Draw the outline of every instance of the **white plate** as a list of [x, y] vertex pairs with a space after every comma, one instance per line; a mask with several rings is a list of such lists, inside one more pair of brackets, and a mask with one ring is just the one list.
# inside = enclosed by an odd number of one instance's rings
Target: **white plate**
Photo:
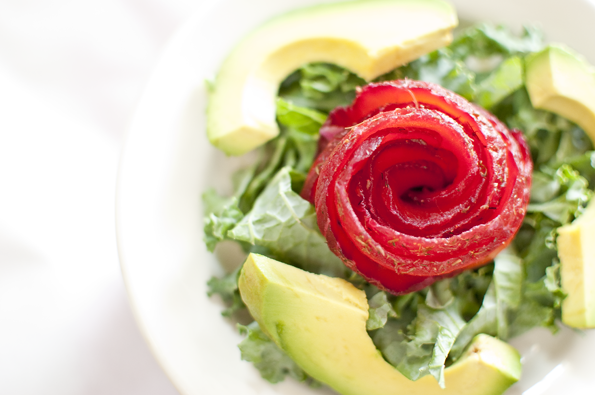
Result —
[[[160, 364], [183, 395], [230, 394], [298, 394], [331, 393], [330, 390], [313, 390], [291, 380], [275, 386], [265, 382], [251, 364], [241, 361], [237, 344], [241, 338], [232, 324], [221, 317], [222, 304], [206, 296], [206, 281], [211, 275], [223, 273], [214, 256], [207, 252], [202, 241], [202, 211], [200, 195], [207, 187], [216, 186], [221, 192], [229, 187], [227, 173], [243, 159], [230, 160], [209, 145], [205, 135], [206, 90], [204, 80], [213, 76], [226, 53], [240, 37], [269, 17], [284, 11], [320, 1], [313, 0], [221, 0], [208, 2], [183, 26], [173, 39], [147, 88], [130, 127], [119, 173], [117, 204], [117, 230], [120, 259], [131, 302], [140, 328]], [[595, 392], [595, 375], [591, 372], [595, 353], [595, 332], [579, 335], [567, 329], [555, 337], [543, 330], [535, 330], [513, 342], [523, 353], [524, 372], [522, 379], [507, 394], [591, 394]], [[454, 0], [461, 20], [504, 22], [516, 27], [528, 22], [540, 22], [550, 40], [568, 43], [595, 64], [595, 48], [591, 40], [595, 35], [595, 3], [585, 0], [545, 1], [502, 0], [498, 1]]]

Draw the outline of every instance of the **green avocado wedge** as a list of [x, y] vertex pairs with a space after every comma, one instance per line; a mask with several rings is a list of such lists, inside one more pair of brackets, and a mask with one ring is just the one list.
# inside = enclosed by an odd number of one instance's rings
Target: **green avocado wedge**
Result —
[[595, 70], [583, 57], [566, 46], [554, 44], [535, 54], [529, 56], [526, 60], [526, 85], [532, 104], [536, 108], [551, 111], [576, 123], [588, 134], [591, 140], [595, 141]]
[[305, 371], [315, 379], [328, 385], [343, 395], [472, 395], [492, 395], [501, 394], [520, 378], [521, 366], [519, 353], [508, 344], [486, 335], [478, 335], [461, 358], [445, 370], [445, 389], [441, 389], [433, 377], [426, 376], [417, 381], [410, 381], [384, 360], [367, 333], [368, 304], [364, 293], [345, 280], [310, 273], [257, 254], [251, 254], [247, 259], [240, 274], [239, 287], [242, 298], [263, 331]]
[[456, 13], [451, 5], [442, 0], [352, 0], [352, 1], [324, 4], [304, 8], [278, 16], [268, 21], [245, 37], [232, 51], [222, 64], [210, 95], [207, 111], [207, 134], [211, 143], [229, 155], [241, 155], [275, 137], [279, 132], [275, 117], [275, 102], [280, 84], [287, 76], [307, 63], [318, 62], [332, 63], [350, 70], [366, 80], [370, 80], [447, 44], [452, 40], [452, 30], [458, 23]]
[[591, 203], [582, 216], [569, 225], [559, 228], [557, 241], [559, 257], [561, 262], [561, 275], [562, 287], [568, 296], [562, 301], [562, 321], [572, 327], [585, 329], [595, 327], [595, 204]]

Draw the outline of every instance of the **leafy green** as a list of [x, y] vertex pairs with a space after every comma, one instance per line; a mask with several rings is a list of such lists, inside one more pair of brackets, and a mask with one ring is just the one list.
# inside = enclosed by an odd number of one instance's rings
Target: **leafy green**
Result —
[[452, 291], [450, 288], [450, 280], [445, 280], [439, 281], [431, 285], [427, 290], [428, 291], [425, 300], [426, 305], [434, 309], [443, 309], [452, 303], [455, 299]]
[[[319, 136], [318, 131], [326, 119], [326, 114], [306, 108], [297, 106], [278, 97], [277, 104], [277, 118], [279, 123], [283, 130], [283, 134], [287, 136], [289, 142], [288, 151], [294, 150], [294, 155], [297, 159], [293, 167], [295, 171], [302, 173], [306, 175], [312, 165], [315, 156]], [[284, 166], [289, 166], [289, 163], [284, 163]]]
[[533, 282], [537, 281], [545, 275], [545, 269], [552, 265], [557, 256], [554, 240], [552, 238], [559, 224], [551, 220], [540, 213], [529, 213], [526, 217], [513, 243], [517, 249], [520, 257], [524, 259], [525, 272], [528, 281]]
[[560, 268], [560, 263], [556, 262], [553, 266], [546, 268], [546, 275], [543, 281], [545, 287], [553, 297], [550, 303], [552, 304], [554, 308], [559, 309], [563, 300], [567, 296], [566, 292], [562, 289], [561, 285]]
[[316, 222], [316, 213], [314, 207], [292, 190], [292, 178], [295, 174], [289, 168], [285, 167], [280, 170], [256, 200], [252, 209], [227, 235], [232, 239], [237, 240], [267, 248], [274, 258], [311, 272], [346, 278], [348, 271], [339, 258], [330, 251], [324, 238], [318, 230]]
[[510, 326], [510, 330], [509, 334], [510, 338], [518, 336], [536, 327], [545, 327], [556, 333], [558, 329], [554, 321], [556, 316], [554, 309], [548, 306], [545, 306], [532, 299], [528, 298], [525, 302], [521, 304], [515, 314]]
[[444, 387], [444, 364], [457, 335], [465, 323], [459, 312], [457, 304], [452, 303], [442, 309], [432, 309], [422, 302], [417, 306], [417, 315], [409, 327], [408, 333], [405, 334], [402, 327], [387, 327], [387, 331], [397, 331], [393, 334], [394, 339], [383, 346], [382, 342], [379, 348], [387, 360], [392, 364], [404, 375], [412, 380], [417, 380], [425, 375], [430, 374], [436, 378], [441, 386]]
[[223, 316], [228, 317], [232, 316], [236, 312], [246, 307], [241, 298], [238, 287], [238, 280], [241, 268], [239, 266], [235, 271], [226, 275], [221, 278], [213, 277], [207, 282], [208, 290], [207, 294], [210, 296], [218, 294], [228, 306], [222, 313]]
[[551, 219], [563, 225], [571, 222], [583, 212], [593, 195], [593, 191], [589, 189], [588, 181], [569, 165], [564, 164], [554, 172], [547, 168], [543, 168], [543, 172], [535, 172], [537, 182], [532, 186], [533, 202], [528, 207], [528, 212], [533, 213], [541, 213]]
[[228, 198], [221, 197], [215, 190], [209, 189], [202, 196], [205, 208], [204, 240], [208, 250], [213, 252], [217, 243], [227, 239], [227, 232], [233, 228], [243, 217], [244, 215], [238, 206], [238, 202], [236, 197]]
[[[281, 136], [270, 142], [260, 151], [259, 160], [253, 165], [238, 171], [232, 176], [234, 187], [234, 194], [231, 198], [222, 197], [212, 189], [207, 190], [202, 196], [205, 216], [204, 239], [209, 251], [213, 251], [218, 242], [228, 239], [227, 234], [244, 216], [252, 207], [256, 199], [279, 170], [285, 166], [291, 167], [295, 173], [301, 173], [304, 179], [313, 161], [317, 146], [318, 137], [317, 132], [326, 118], [325, 114], [309, 109], [296, 106], [279, 98], [277, 105], [277, 114], [279, 122], [283, 129]], [[294, 189], [301, 190], [297, 175], [294, 181]]]
[[282, 135], [267, 144], [261, 152], [262, 159], [258, 163], [257, 171], [253, 172], [253, 176], [246, 184], [245, 190], [238, 198], [240, 207], [243, 213], [247, 213], [252, 207], [256, 199], [276, 172], [284, 165], [287, 158], [287, 153], [288, 139], [286, 135]]
[[[477, 314], [480, 309], [485, 296], [492, 281], [494, 267], [493, 262], [476, 270], [466, 271], [453, 278], [448, 280], [450, 290], [458, 302], [461, 314], [467, 322]], [[448, 281], [444, 279], [442, 282]]]
[[426, 55], [381, 77], [382, 80], [402, 79], [406, 78], [439, 84], [445, 88], [457, 93], [470, 100], [474, 98], [476, 89], [475, 78], [475, 74], [468, 69], [464, 62], [455, 58], [453, 52], [448, 48], [443, 48]]
[[524, 86], [523, 69], [523, 62], [521, 58], [517, 56], [513, 56], [503, 61], [497, 69], [486, 78], [481, 81], [477, 88], [477, 93], [475, 101], [481, 106], [488, 109], [501, 102], [508, 95]]
[[526, 88], [522, 88], [514, 92], [491, 110], [496, 116], [511, 128], [522, 130], [526, 140], [530, 147], [532, 158], [537, 171], [542, 164], [548, 164], [552, 167], [558, 167], [569, 159], [582, 155], [592, 148], [590, 141], [584, 132], [574, 124], [565, 119], [550, 112], [536, 109], [532, 107]]
[[259, 371], [263, 378], [272, 383], [282, 382], [287, 375], [299, 381], [305, 381], [309, 378], [306, 373], [284, 352], [261, 330], [257, 322], [253, 322], [247, 326], [238, 325], [241, 335], [248, 335], [238, 346], [241, 352], [241, 358], [252, 363]]
[[302, 77], [300, 85], [305, 95], [319, 100], [323, 99], [325, 94], [338, 90], [342, 92], [348, 92], [354, 90], [356, 86], [361, 85], [364, 81], [342, 68], [332, 64], [316, 63], [304, 65], [301, 69]]
[[554, 325], [553, 318], [560, 319], [560, 306], [567, 294], [561, 289], [560, 270], [560, 263], [556, 260], [554, 265], [546, 268], [546, 275], [536, 282], [526, 284], [525, 293], [528, 298], [536, 302], [542, 307], [551, 307], [553, 314], [549, 312], [543, 311], [541, 320], [545, 325], [555, 332], [558, 328]]
[[279, 97], [296, 105], [313, 109], [327, 113], [336, 107], [348, 105], [355, 98], [355, 88], [366, 83], [364, 80], [347, 70], [335, 65], [324, 63], [312, 63], [304, 66], [288, 77], [282, 84], [279, 91]]
[[[465, 315], [470, 309], [474, 315], [479, 307], [469, 307], [482, 302], [476, 298], [482, 298], [491, 277], [491, 271], [482, 268], [452, 279], [442, 280], [423, 290], [398, 297], [377, 292], [370, 300], [374, 302], [373, 308], [380, 308], [389, 311], [387, 304], [392, 304], [395, 314], [388, 314], [380, 320], [372, 319], [368, 321], [368, 329], [375, 345], [382, 353], [385, 359], [411, 380], [416, 380], [428, 374], [433, 376], [443, 385], [443, 374], [447, 358], [460, 330], [464, 328], [466, 323]], [[377, 324], [373, 326], [370, 321]]]
[[552, 328], [555, 312], [553, 303], [541, 303], [537, 297], [551, 298], [552, 294], [547, 288], [540, 290], [540, 296], [528, 291], [535, 288], [534, 283], [528, 282], [526, 272], [527, 263], [520, 258], [513, 251], [507, 250], [496, 257], [492, 281], [479, 311], [465, 326], [461, 331], [452, 348], [450, 358], [454, 361], [458, 359], [473, 338], [478, 334], [483, 333], [507, 340], [537, 326], [543, 326]]
[[498, 255], [496, 259], [493, 274], [493, 279], [486, 293], [481, 307], [477, 314], [465, 325], [458, 337], [451, 352], [451, 358], [454, 360], [458, 359], [471, 340], [479, 333], [484, 333], [504, 339], [509, 338], [511, 316], [522, 303], [522, 286], [524, 277], [523, 273], [522, 260], [508, 251]]
[[575, 167], [582, 161], [591, 162], [593, 151], [593, 144], [589, 138], [581, 128], [574, 124], [570, 124], [561, 136], [559, 145], [555, 155], [552, 161], [549, 165], [552, 167], [558, 167], [563, 164], [566, 163], [570, 164]]
[[579, 174], [587, 180], [589, 186], [595, 185], [595, 151], [588, 151], [583, 154], [572, 156], [567, 157], [561, 160], [556, 160], [548, 166], [555, 169], [565, 164], [570, 166], [579, 172]]
[[317, 135], [320, 128], [326, 119], [326, 115], [318, 111], [302, 107], [297, 106], [278, 97], [277, 102], [277, 118], [280, 124], [309, 135]]
[[495, 259], [495, 268], [493, 276], [493, 280], [496, 300], [496, 318], [497, 322], [496, 329], [497, 336], [502, 339], [508, 339], [510, 330], [509, 315], [513, 313], [521, 304], [523, 279], [522, 260], [518, 257], [510, 253], [504, 252], [498, 255]]
[[388, 300], [386, 292], [378, 292], [368, 301], [369, 307], [369, 317], [366, 324], [366, 329], [370, 331], [384, 327], [389, 317], [398, 317], [392, 305]]
[[484, 297], [482, 305], [477, 314], [463, 327], [451, 349], [450, 357], [454, 362], [460, 357], [473, 338], [478, 334], [483, 333], [490, 335], [496, 335], [497, 328], [495, 324], [497, 320], [496, 313], [497, 313], [495, 287], [495, 285], [492, 281]]
[[523, 32], [520, 37], [511, 32], [507, 27], [501, 25], [479, 24], [469, 28], [455, 38], [450, 47], [458, 58], [466, 58], [470, 56], [474, 56], [482, 58], [498, 55], [510, 55], [526, 54], [538, 51], [544, 47], [543, 36], [541, 30], [533, 26], [525, 26]]
[[252, 172], [253, 176], [246, 184], [245, 190], [238, 197], [242, 211], [246, 213], [251, 209], [256, 199], [279, 170], [283, 167], [290, 167], [296, 172], [302, 173], [304, 178], [313, 162], [318, 142], [318, 131], [326, 119], [326, 115], [314, 110], [297, 106], [282, 99], [277, 99], [277, 118], [281, 128], [280, 136], [267, 144], [264, 149], [260, 160], [256, 163], [255, 170], [247, 169]]

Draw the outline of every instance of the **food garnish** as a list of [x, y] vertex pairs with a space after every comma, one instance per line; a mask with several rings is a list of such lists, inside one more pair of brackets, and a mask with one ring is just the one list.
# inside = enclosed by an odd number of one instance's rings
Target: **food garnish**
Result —
[[315, 204], [319, 228], [328, 241], [329, 247], [350, 268], [378, 287], [395, 294], [403, 294], [421, 289], [438, 280], [488, 263], [511, 242], [522, 222], [529, 199], [532, 164], [529, 151], [521, 132], [509, 130], [491, 114], [461, 97], [434, 84], [408, 80], [399, 80], [368, 85], [360, 89], [352, 106], [334, 109], [321, 129], [321, 141], [324, 147], [309, 173], [302, 195]]

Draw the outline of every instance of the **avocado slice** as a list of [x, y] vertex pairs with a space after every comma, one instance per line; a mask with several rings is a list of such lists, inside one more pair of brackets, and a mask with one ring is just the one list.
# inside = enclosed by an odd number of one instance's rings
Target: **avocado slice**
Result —
[[595, 328], [595, 203], [590, 203], [584, 214], [571, 224], [559, 228], [557, 241], [559, 258], [561, 262], [561, 274], [562, 288], [568, 295], [562, 303], [562, 321], [567, 325], [578, 328]]
[[535, 108], [547, 110], [560, 115], [578, 124], [589, 136], [595, 142], [595, 70], [581, 55], [562, 45], [556, 44], [547, 47], [541, 51], [526, 58], [526, 85], [532, 104]]
[[250, 254], [246, 261], [240, 274], [239, 287], [242, 298], [263, 331], [305, 371], [314, 378], [328, 385], [343, 395], [433, 395], [466, 395], [471, 394], [492, 395], [501, 394], [520, 377], [521, 367], [519, 354], [512, 346], [486, 335], [478, 335], [462, 357], [454, 364], [445, 370], [445, 389], [441, 389], [434, 377], [426, 376], [417, 381], [410, 381], [384, 360], [367, 333], [368, 304], [364, 293], [345, 280], [310, 273], [257, 254]]
[[275, 119], [275, 99], [281, 82], [291, 73], [307, 63], [316, 62], [333, 63], [350, 70], [368, 81], [424, 54], [448, 44], [452, 39], [451, 31], [458, 23], [456, 14], [452, 6], [442, 0], [358, 0], [348, 2], [325, 4], [304, 8], [273, 18], [245, 37], [224, 61], [216, 78], [207, 111], [207, 134], [212, 144], [230, 155], [241, 155], [275, 137], [279, 132]]
[[[552, 45], [526, 59], [526, 84], [533, 107], [556, 113], [576, 123], [595, 141], [595, 69], [580, 55], [563, 45]], [[561, 266], [562, 289], [568, 294], [562, 304], [562, 321], [569, 326], [580, 328], [595, 328], [595, 206], [592, 202], [590, 206], [582, 216], [571, 224], [558, 229], [557, 245]]]

